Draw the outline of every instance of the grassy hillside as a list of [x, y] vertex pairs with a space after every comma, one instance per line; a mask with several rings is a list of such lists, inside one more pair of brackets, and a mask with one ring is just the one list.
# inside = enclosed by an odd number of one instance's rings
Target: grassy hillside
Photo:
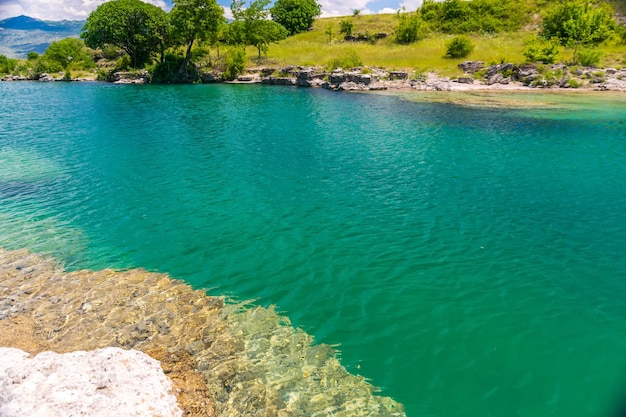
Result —
[[[538, 6], [533, 3], [529, 9], [528, 23], [520, 30], [513, 32], [481, 35], [477, 34], [469, 34], [475, 45], [475, 49], [467, 59], [451, 59], [444, 58], [446, 42], [454, 36], [442, 34], [431, 34], [427, 38], [408, 45], [397, 44], [393, 37], [394, 30], [398, 23], [397, 14], [375, 15], [364, 15], [357, 17], [325, 18], [316, 20], [311, 31], [293, 36], [277, 44], [271, 45], [262, 65], [326, 65], [332, 60], [352, 53], [360, 57], [364, 65], [421, 72], [437, 70], [442, 75], [458, 75], [457, 63], [467, 60], [481, 60], [488, 64], [506, 62], [523, 63], [525, 59], [524, 54], [524, 41], [538, 31], [538, 26], [541, 21], [540, 15], [546, 6]], [[605, 66], [621, 66], [626, 64], [626, 47], [616, 39], [603, 43], [602, 48], [605, 53], [601, 63]], [[354, 26], [353, 34], [369, 34], [386, 33], [388, 36], [373, 43], [348, 41], [343, 40], [344, 35], [339, 33], [341, 20], [351, 20]], [[571, 60], [573, 51], [562, 47], [558, 60], [563, 61]], [[254, 65], [255, 53], [251, 48], [248, 54]], [[624, 2], [616, 2], [626, 9]], [[330, 29], [331, 35], [326, 32]]]

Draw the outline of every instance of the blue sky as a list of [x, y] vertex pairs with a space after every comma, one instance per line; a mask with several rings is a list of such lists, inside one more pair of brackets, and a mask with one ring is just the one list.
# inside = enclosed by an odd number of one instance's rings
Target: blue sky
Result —
[[[82, 20], [100, 4], [105, 0], [0, 0], [0, 20], [10, 17], [25, 15], [45, 20]], [[391, 13], [404, 6], [408, 10], [415, 10], [422, 0], [318, 0], [322, 7], [323, 16], [338, 16], [351, 14], [353, 9], [360, 9], [362, 14], [379, 13]], [[168, 10], [171, 6], [171, 0], [143, 0]], [[218, 0], [228, 14], [231, 0]]]

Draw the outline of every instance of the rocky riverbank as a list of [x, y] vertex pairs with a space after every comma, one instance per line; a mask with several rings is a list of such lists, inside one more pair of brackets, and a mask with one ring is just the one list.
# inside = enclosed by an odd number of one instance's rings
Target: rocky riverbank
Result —
[[[544, 66], [529, 64], [519, 66], [511, 63], [506, 63], [487, 66], [482, 61], [468, 61], [458, 64], [464, 75], [456, 77], [440, 77], [436, 72], [418, 73], [410, 73], [406, 71], [390, 71], [379, 68], [364, 67], [347, 70], [338, 68], [330, 72], [314, 67], [260, 68], [248, 70], [248, 74], [238, 77], [237, 83], [258, 83], [270, 85], [289, 85], [303, 87], [319, 87], [339, 91], [413, 90], [424, 91], [514, 90], [551, 89], [579, 89], [603, 91], [626, 91], [626, 69], [575, 67], [559, 64]], [[211, 73], [203, 77], [203, 82], [215, 82], [219, 79]]]
[[67, 272], [53, 260], [23, 251], [0, 250], [0, 346], [19, 348], [31, 354], [47, 351], [62, 353], [108, 347], [137, 350], [146, 353], [159, 361], [165, 373], [173, 383], [178, 402], [186, 416], [240, 416], [244, 415], [290, 417], [307, 415], [349, 417], [373, 416], [400, 417], [405, 415], [402, 406], [389, 398], [374, 395], [375, 388], [361, 377], [350, 374], [340, 365], [330, 345], [314, 345], [311, 336], [291, 326], [288, 320], [272, 310], [246, 304], [232, 304], [219, 297], [211, 297], [163, 274], [151, 273], [143, 270], [117, 271], [108, 270]]
[[[482, 61], [466, 61], [457, 65], [464, 74], [456, 77], [440, 77], [437, 72], [413, 73], [406, 71], [390, 71], [382, 68], [364, 67], [346, 69], [338, 68], [330, 72], [320, 67], [299, 67], [291, 66], [278, 68], [273, 67], [250, 68], [235, 80], [224, 80], [222, 73], [198, 70], [202, 83], [238, 83], [306, 87], [316, 87], [339, 91], [369, 91], [392, 90], [441, 91], [514, 90], [561, 90], [626, 91], [626, 69], [582, 67], [560, 64], [546, 65], [502, 63], [488, 66]], [[147, 71], [125, 72], [112, 73], [108, 81], [119, 84], [150, 84], [150, 75]], [[57, 77], [42, 73], [38, 80], [43, 82], [58, 81], [90, 81], [86, 78], [64, 80], [61, 74]], [[15, 81], [26, 80], [26, 77], [6, 76], [3, 81]]]

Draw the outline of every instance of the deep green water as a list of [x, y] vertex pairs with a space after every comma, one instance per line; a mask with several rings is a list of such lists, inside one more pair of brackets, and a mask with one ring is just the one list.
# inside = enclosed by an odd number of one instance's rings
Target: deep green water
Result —
[[320, 342], [339, 344], [346, 368], [369, 378], [387, 394], [406, 405], [409, 416], [605, 416], [626, 384], [626, 96], [517, 96], [524, 103], [552, 103], [529, 109], [471, 107], [425, 101], [423, 96], [338, 94], [320, 90], [250, 86], [117, 86], [102, 84], [0, 83], [0, 246], [44, 252], [60, 258], [68, 268], [139, 267], [165, 272], [213, 292], [275, 305]]

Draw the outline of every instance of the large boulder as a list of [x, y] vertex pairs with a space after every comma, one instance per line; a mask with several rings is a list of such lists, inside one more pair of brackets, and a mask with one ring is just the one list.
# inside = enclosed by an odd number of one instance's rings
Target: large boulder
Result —
[[183, 414], [172, 391], [172, 387], [158, 362], [142, 352], [109, 347], [92, 351], [79, 351], [63, 354], [43, 352], [32, 358], [26, 352], [13, 348], [0, 348], [0, 417], [47, 417], [80, 416], [100, 417], [117, 416], [150, 417], [156, 416], [169, 417], [179, 417]]
[[493, 65], [488, 68], [486, 78], [488, 79], [492, 78], [495, 74], [499, 73], [503, 73], [513, 71], [515, 67], [514, 64], [510, 63], [503, 63], [501, 64]]
[[396, 80], [401, 80], [403, 81], [408, 79], [408, 72], [406, 71], [390, 71], [389, 74], [389, 80], [393, 81]]
[[484, 67], [484, 62], [482, 61], [465, 61], [459, 64], [458, 65], [458, 69], [459, 68], [465, 73], [472, 74], [480, 70]]

